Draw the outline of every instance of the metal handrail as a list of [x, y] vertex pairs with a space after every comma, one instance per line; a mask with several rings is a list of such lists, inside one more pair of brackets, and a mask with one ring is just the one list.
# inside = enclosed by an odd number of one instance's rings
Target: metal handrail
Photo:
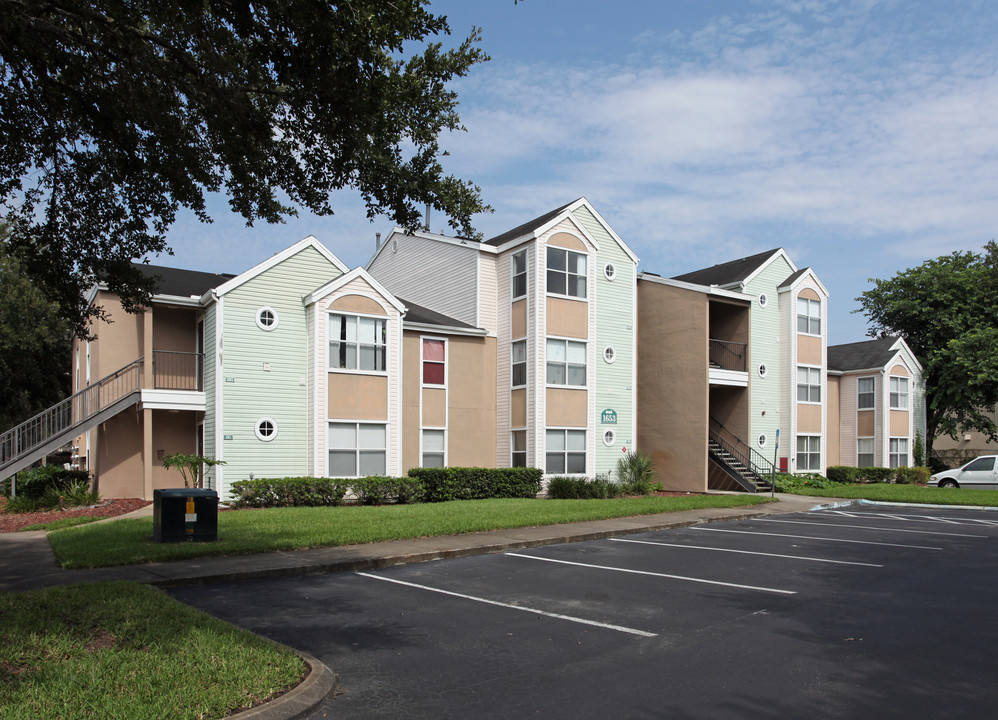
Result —
[[143, 359], [139, 359], [90, 385], [31, 418], [0, 434], [0, 468], [21, 458], [55, 437], [83, 423], [128, 395], [141, 389], [141, 370]]
[[153, 385], [155, 389], [203, 391], [203, 365], [204, 353], [155, 350], [153, 354]]
[[732, 445], [732, 441], [737, 448], [744, 448], [744, 452], [739, 449], [731, 453], [737, 457], [748, 467], [762, 477], [770, 475], [776, 471], [775, 465], [760, 453], [743, 441], [734, 433], [717, 420], [711, 415], [710, 420], [711, 425], [710, 432], [712, 436], [717, 435], [720, 439], [722, 433], [730, 439], [722, 444]]
[[747, 344], [713, 339], [709, 339], [709, 362], [721, 369], [734, 371], [745, 372], [747, 367]]

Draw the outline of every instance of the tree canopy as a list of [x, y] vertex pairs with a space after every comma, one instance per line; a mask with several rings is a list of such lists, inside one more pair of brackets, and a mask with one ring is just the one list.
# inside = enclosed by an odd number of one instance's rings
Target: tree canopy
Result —
[[181, 207], [207, 222], [206, 193], [225, 192], [232, 210], [253, 221], [279, 222], [301, 206], [319, 215], [333, 214], [330, 193], [343, 187], [359, 190], [371, 218], [383, 214], [408, 230], [418, 227], [424, 205], [443, 212], [460, 233], [474, 237], [470, 216], [485, 209], [477, 186], [443, 172], [440, 132], [461, 129], [456, 93], [446, 84], [488, 58], [478, 46], [478, 30], [449, 50], [435, 38], [451, 34], [447, 19], [427, 11], [428, 0], [345, 0], [261, 0], [255, 3], [65, 0], [0, 0], [0, 195], [11, 230], [9, 250], [81, 333], [99, 308], [86, 308], [83, 294], [100, 279], [133, 311], [149, 298], [150, 285], [129, 262], [168, 249], [165, 236]]
[[888, 280], [871, 279], [875, 286], [857, 298], [869, 320], [872, 336], [902, 335], [923, 366], [926, 392], [927, 450], [931, 452], [933, 438], [945, 434], [955, 437], [959, 429], [979, 431], [998, 441], [998, 428], [988, 414], [998, 401], [998, 245], [993, 241], [984, 246], [982, 253], [957, 252], [924, 262], [920, 266], [903, 271]]

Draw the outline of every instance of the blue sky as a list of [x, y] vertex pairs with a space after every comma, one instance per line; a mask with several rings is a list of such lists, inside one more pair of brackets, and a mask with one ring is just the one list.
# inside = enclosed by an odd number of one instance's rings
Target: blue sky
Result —
[[[864, 340], [867, 326], [854, 301], [874, 277], [886, 277], [953, 250], [978, 250], [998, 233], [998, 15], [992, 2], [895, 0], [598, 1], [594, 0], [434, 0], [432, 10], [448, 15], [455, 42], [481, 26], [484, 48], [493, 58], [456, 84], [467, 132], [445, 136], [446, 170], [477, 183], [495, 212], [475, 219], [487, 238], [585, 195], [641, 259], [640, 268], [668, 276], [783, 246], [799, 266], [812, 266], [829, 290], [829, 341], [833, 344]], [[388, 233], [393, 226], [385, 217], [369, 223], [358, 197], [348, 192], [334, 197], [335, 217], [319, 218], [306, 214], [283, 225], [248, 228], [220, 202], [214, 205], [215, 224], [206, 227], [184, 216], [167, 236], [176, 256], [149, 259], [156, 264], [237, 273], [312, 233], [351, 267], [366, 263], [374, 249], [374, 232]], [[445, 230], [440, 216], [431, 218], [432, 231]]]

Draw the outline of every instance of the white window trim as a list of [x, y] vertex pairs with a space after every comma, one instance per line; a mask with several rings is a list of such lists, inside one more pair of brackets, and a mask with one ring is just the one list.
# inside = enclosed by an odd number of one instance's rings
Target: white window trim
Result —
[[768, 303], [768, 297], [766, 293], [760, 293], [758, 297], [758, 302], [760, 307], [763, 308], [767, 307]]
[[766, 363], [760, 363], [757, 370], [758, 374], [760, 378], [765, 378], [768, 373], [768, 368]]
[[[526, 337], [522, 338], [516, 339], [510, 342], [510, 361], [509, 380], [511, 389], [518, 389], [527, 387], [528, 382], [527, 377], [529, 373], [529, 361], [530, 347]], [[524, 383], [519, 385], [513, 383], [513, 366], [516, 364], [513, 359], [513, 345], [520, 342], [524, 343], [525, 351], [525, 359], [523, 363], [525, 367], [524, 378]]]
[[[818, 471], [822, 468], [822, 462], [825, 449], [822, 442], [822, 435], [811, 433], [801, 433], [796, 436], [794, 449], [795, 469], [797, 471], [813, 472]], [[801, 453], [797, 447], [797, 442], [804, 438], [818, 438], [818, 450], [816, 454], [809, 450], [803, 453], [809, 456], [817, 454], [818, 458], [818, 468], [801, 468], [797, 459]]]
[[[808, 319], [808, 331], [801, 331], [799, 327], [799, 318], [802, 317], [799, 309], [799, 305], [795, 306], [795, 327], [797, 334], [813, 337], [821, 337], [824, 324], [822, 314], [823, 301], [802, 297], [798, 293], [797, 302], [804, 301], [808, 302], [808, 313], [806, 316]], [[819, 326], [819, 330], [816, 334], [810, 331], [810, 319], [817, 318]], [[818, 305], [817, 315], [811, 315], [810, 310], [812, 303]]]
[[[887, 467], [891, 468], [902, 467], [909, 467], [911, 459], [911, 443], [910, 438], [902, 436], [892, 436], [888, 438], [888, 450]], [[902, 452], [893, 452], [890, 447], [894, 441], [904, 441], [905, 445], [905, 449], [903, 453], [905, 461], [905, 465], [892, 465], [893, 457], [902, 455]]]
[[[325, 443], [325, 477], [357, 478], [363, 476], [356, 474], [351, 476], [331, 475], [329, 463], [329, 451], [337, 449], [329, 446], [329, 424], [373, 425], [385, 427], [385, 470], [386, 474], [390, 474], [391, 468], [389, 450], [392, 444], [391, 429], [391, 421], [372, 421], [358, 420], [354, 418], [327, 418], [325, 429], [326, 434]], [[359, 452], [361, 448], [355, 447], [355, 472], [359, 474]], [[375, 450], [375, 448], [362, 448], [366, 450]]]
[[[511, 303], [528, 296], [529, 292], [530, 279], [529, 274], [529, 252], [525, 249], [515, 253], [510, 257], [510, 283]], [[515, 268], [516, 259], [518, 255], [522, 255], [524, 259], [524, 276], [526, 281], [523, 295], [515, 295], [515, 280], [517, 276]]]
[[[911, 386], [910, 379], [906, 376], [890, 375], [888, 383], [888, 405], [890, 410], [905, 411], [910, 411], [911, 400], [910, 402], [911, 393], [910, 390]], [[899, 391], [895, 394], [891, 389], [894, 380], [904, 381], [905, 390], [903, 394]], [[892, 396], [897, 394], [899, 399], [903, 396], [905, 399], [905, 403], [904, 407], [894, 404]]]
[[617, 273], [615, 265], [611, 261], [604, 264], [603, 270], [603, 274], [606, 279], [611, 282], [616, 279]]
[[[587, 390], [591, 379], [591, 371], [589, 365], [589, 342], [585, 340], [581, 340], [577, 338], [571, 338], [555, 336], [544, 336], [544, 359], [543, 363], [545, 388], [556, 388], [580, 390]], [[566, 384], [555, 384], [547, 382], [547, 367], [548, 363], [547, 352], [547, 344], [549, 340], [579, 343], [585, 346], [586, 360], [585, 366], [586, 372], [586, 383], [582, 385], [575, 385], [567, 383], [568, 374], [567, 369], [568, 364], [567, 357], [567, 343], [566, 345]]]
[[[447, 389], [449, 386], [449, 343], [446, 337], [437, 336], [421, 335], [419, 347], [420, 351], [420, 383], [422, 388], [437, 389]], [[424, 381], [424, 372], [423, 341], [425, 340], [440, 341], [444, 343], [444, 380], [443, 384], [429, 384]], [[386, 358], [386, 368], [387, 366], [387, 356]], [[423, 428], [427, 430], [433, 428]]]
[[[276, 421], [270, 417], [261, 417], [256, 422], [254, 428], [254, 433], [258, 440], [265, 442], [271, 442], [279, 435], [279, 427]], [[273, 428], [273, 432], [269, 436], [262, 433], [261, 426], [265, 423], [269, 423]]]
[[[803, 369], [814, 370], [818, 372], [818, 381], [817, 386], [819, 394], [819, 400], [803, 400], [799, 399], [799, 381], [795, 382], [795, 398], [797, 404], [816, 405], [821, 405], [823, 401], [822, 399], [825, 395], [824, 388], [822, 368], [818, 366], [803, 364], [797, 364], [797, 370]], [[811, 388], [816, 386], [809, 382], [807, 387]], [[795, 381], [797, 379], [795, 372]]]
[[[325, 343], [326, 371], [335, 373], [374, 376], [388, 376], [391, 369], [391, 360], [390, 349], [392, 345], [391, 319], [384, 315], [379, 315], [342, 311], [330, 308], [326, 310], [325, 325]], [[385, 371], [342, 368], [331, 368], [331, 359], [329, 351], [330, 340], [329, 327], [330, 316], [335, 316], [369, 318], [383, 321], [385, 325], [385, 341], [384, 345], [385, 359]], [[420, 344], [420, 352], [423, 350]]]
[[515, 451], [515, 447], [513, 437], [516, 432], [521, 432], [525, 433], [525, 447], [522, 453], [524, 456], [524, 467], [529, 467], [529, 430], [526, 426], [521, 428], [510, 428], [510, 450], [509, 457], [510, 467], [516, 467], [513, 463], [513, 456]]
[[[575, 477], [584, 477], [588, 476], [589, 464], [589, 444], [590, 438], [588, 428], [570, 427], [546, 427], [543, 428], [544, 433], [543, 440], [543, 473], [550, 476], [553, 475]], [[585, 449], [583, 453], [585, 457], [585, 470], [581, 473], [572, 473], [568, 472], [556, 473], [549, 473], [547, 470], [547, 456], [548, 452], [547, 441], [547, 435], [548, 431], [559, 431], [566, 432], [566, 448], [567, 446], [567, 431], [582, 432], [585, 436]], [[564, 452], [567, 467], [567, 456], [568, 452], [567, 448]], [[576, 450], [573, 454], [579, 454]]]
[[607, 429], [603, 431], [602, 440], [604, 446], [609, 447], [613, 447], [615, 443], [616, 439], [615, 431], [611, 429]]
[[766, 433], [761, 433], [757, 439], [757, 443], [758, 447], [762, 448], [766, 447], [768, 440]]
[[[864, 376], [860, 377], [857, 377], [856, 388], [856, 404], [857, 412], [875, 410], [876, 408], [876, 376]], [[860, 380], [873, 380], [873, 390], [868, 393], [860, 393]], [[860, 395], [872, 395], [873, 399], [873, 406], [869, 407], [860, 407]]]
[[[615, 349], [612, 345], [608, 345], [603, 348], [602, 357], [605, 363], [609, 364], [613, 364], [617, 358], [617, 354]], [[610, 354], [609, 359], [607, 356], [608, 350]]]
[[[421, 428], [420, 433], [420, 448], [419, 453], [420, 467], [428, 467], [424, 465], [424, 456], [425, 452], [424, 445], [424, 433], [427, 431], [434, 431], [443, 433], [443, 463], [442, 467], [448, 467], [449, 434], [446, 427], [426, 426]], [[427, 386], [430, 387], [440, 387], [438, 386]]]
[[[278, 313], [272, 306], [263, 306], [258, 308], [255, 315], [256, 325], [262, 330], [268, 332], [275, 330], [279, 326], [280, 318]], [[267, 325], [262, 321], [261, 316], [266, 312], [270, 312], [273, 317], [273, 322], [271, 325]]]
[[[589, 276], [592, 256], [587, 252], [583, 252], [555, 245], [546, 245], [544, 254], [545, 260], [544, 274], [545, 290], [545, 294], [549, 296], [559, 298], [581, 302], [588, 302], [591, 291], [590, 285], [591, 285]], [[554, 249], [573, 254], [584, 256], [586, 259], [586, 274], [582, 276], [567, 271], [567, 254], [566, 257], [566, 271], [554, 270], [554, 272], [564, 272], [566, 276], [566, 293], [559, 293], [553, 292], [548, 288], [547, 273], [553, 271], [548, 267], [547, 260], [548, 249]], [[568, 275], [586, 278], [586, 295], [581, 297], [568, 294]]]
[[[855, 456], [856, 467], [867, 467], [860, 465], [859, 455], [863, 454], [872, 456], [871, 467], [875, 466], [876, 462], [876, 438], [873, 436], [865, 436], [861, 437], [857, 437], [856, 448], [856, 458]], [[861, 453], [859, 447], [859, 441], [868, 439], [871, 443], [871, 452], [867, 453]]]

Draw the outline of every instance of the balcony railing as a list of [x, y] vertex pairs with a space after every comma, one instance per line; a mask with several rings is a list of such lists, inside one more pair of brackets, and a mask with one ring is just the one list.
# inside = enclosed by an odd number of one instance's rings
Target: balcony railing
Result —
[[203, 391], [203, 369], [204, 357], [203, 353], [165, 351], [159, 350], [153, 352], [153, 384], [155, 389], [199, 391]]
[[746, 372], [747, 368], [747, 347], [746, 343], [741, 343], [709, 339], [709, 362], [711, 367], [726, 370]]

